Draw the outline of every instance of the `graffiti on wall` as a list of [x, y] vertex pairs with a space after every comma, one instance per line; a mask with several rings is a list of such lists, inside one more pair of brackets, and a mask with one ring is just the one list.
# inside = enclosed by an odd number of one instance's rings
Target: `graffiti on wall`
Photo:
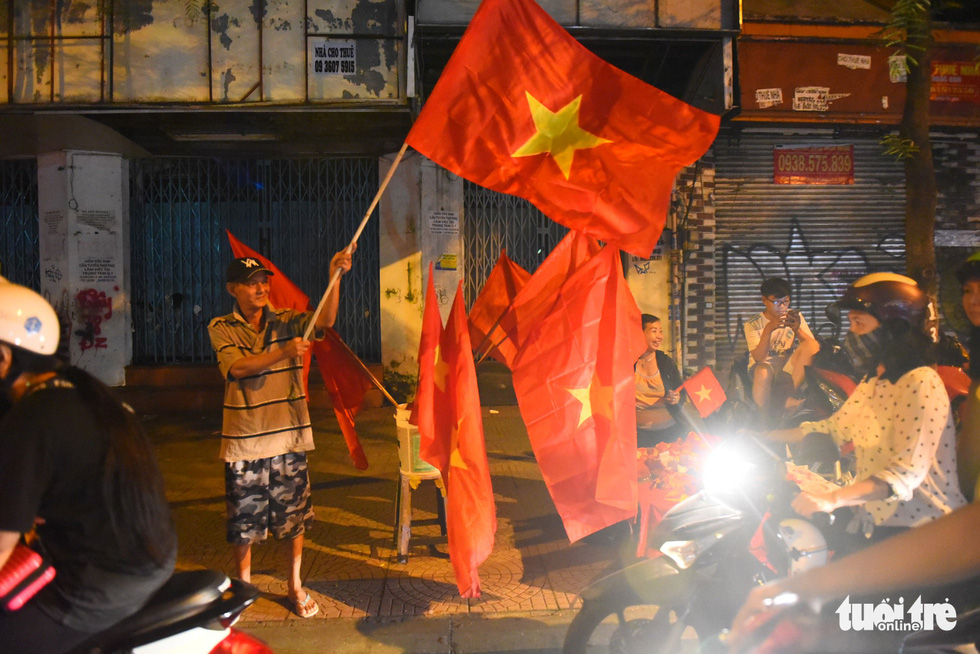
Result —
[[801, 310], [816, 337], [837, 341], [840, 335], [840, 327], [827, 316], [827, 306], [839, 297], [852, 281], [868, 273], [879, 271], [904, 272], [904, 233], [888, 234], [864, 247], [827, 245], [827, 238], [810, 238], [799, 219], [793, 218], [790, 225], [784, 246], [774, 245], [772, 241], [738, 245], [726, 244], [721, 247], [718, 294], [727, 299], [721, 316], [731, 354], [743, 346], [742, 323], [763, 309], [757, 288], [766, 277], [781, 277], [789, 281], [792, 289], [792, 306]]
[[[77, 314], [81, 327], [75, 330], [74, 334], [79, 337], [79, 346], [82, 352], [92, 349], [108, 349], [107, 337], [102, 336], [102, 324], [112, 319], [112, 297], [103, 292], [93, 288], [81, 290], [76, 296]], [[120, 290], [116, 286], [114, 291]]]

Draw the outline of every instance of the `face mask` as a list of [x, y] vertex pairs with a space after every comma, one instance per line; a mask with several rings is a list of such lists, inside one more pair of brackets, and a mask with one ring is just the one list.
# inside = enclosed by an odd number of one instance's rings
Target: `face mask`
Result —
[[879, 328], [869, 333], [862, 335], [857, 335], [852, 332], [847, 333], [844, 340], [843, 350], [854, 369], [862, 376], [874, 373], [878, 363], [878, 357], [877, 352], [880, 339]]

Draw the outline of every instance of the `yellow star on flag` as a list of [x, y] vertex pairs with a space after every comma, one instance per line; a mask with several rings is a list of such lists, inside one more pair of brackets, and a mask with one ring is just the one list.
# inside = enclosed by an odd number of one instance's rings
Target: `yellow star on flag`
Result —
[[446, 392], [446, 380], [449, 370], [449, 364], [442, 358], [441, 346], [437, 345], [434, 352], [434, 383], [442, 392]]
[[451, 452], [449, 464], [450, 466], [466, 470], [468, 468], [461, 454], [459, 446], [459, 432], [462, 425], [462, 417], [454, 426], [451, 435]]
[[597, 375], [593, 375], [587, 387], [566, 389], [581, 405], [580, 415], [577, 427], [581, 426], [590, 416], [596, 414], [611, 418], [611, 414], [613, 395], [613, 390], [612, 386], [602, 384]]
[[526, 95], [535, 127], [537, 132], [510, 156], [521, 157], [547, 153], [554, 159], [566, 180], [569, 179], [575, 151], [579, 149], [589, 149], [612, 141], [601, 138], [582, 129], [579, 124], [579, 115], [582, 97], [581, 95], [554, 113], [526, 91]]
[[700, 390], [695, 393], [699, 398], [702, 403], [710, 399], [710, 397], [712, 390], [707, 388], [704, 384], [702, 384]]

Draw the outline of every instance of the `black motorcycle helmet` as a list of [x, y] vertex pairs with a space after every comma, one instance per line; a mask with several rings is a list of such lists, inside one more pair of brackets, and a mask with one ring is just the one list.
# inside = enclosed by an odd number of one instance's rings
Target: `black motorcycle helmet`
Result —
[[956, 271], [956, 277], [960, 284], [963, 285], [970, 281], [980, 280], [980, 250], [970, 256]]
[[882, 323], [892, 320], [902, 320], [916, 329], [922, 329], [929, 314], [929, 299], [912, 278], [892, 273], [873, 273], [859, 278], [848, 287], [838, 305], [843, 310], [857, 310], [869, 313]]

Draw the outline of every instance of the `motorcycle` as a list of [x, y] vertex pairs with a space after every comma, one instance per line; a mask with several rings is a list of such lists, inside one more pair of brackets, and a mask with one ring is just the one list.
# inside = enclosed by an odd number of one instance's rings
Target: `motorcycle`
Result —
[[789, 506], [795, 485], [786, 481], [784, 460], [759, 441], [733, 438], [722, 442], [709, 456], [703, 474], [703, 489], [672, 507], [655, 528], [650, 541], [663, 555], [635, 563], [596, 581], [582, 592], [582, 607], [569, 626], [564, 643], [563, 654], [583, 654], [598, 631], [607, 636], [602, 625], [608, 616], [618, 617], [608, 636], [608, 652], [657, 652], [708, 651], [729, 624], [752, 586], [826, 562], [828, 552], [825, 538], [814, 524], [795, 516]]
[[222, 573], [213, 570], [177, 571], [160, 590], [136, 613], [106, 631], [100, 633], [74, 650], [72, 654], [161, 654], [167, 652], [179, 652], [185, 654], [272, 654], [272, 650], [256, 638], [232, 628], [246, 608], [256, 600], [260, 591], [250, 584], [230, 579]]
[[[847, 535], [846, 525], [832, 516], [812, 521], [799, 519], [788, 505], [798, 488], [786, 480], [786, 463], [763, 443], [752, 440], [728, 439], [713, 452], [703, 470], [703, 490], [672, 506], [647, 541], [662, 555], [635, 563], [596, 581], [582, 592], [582, 607], [569, 626], [563, 649], [564, 654], [582, 654], [601, 631], [610, 652], [635, 652], [728, 651], [723, 641], [728, 626], [752, 587], [825, 563], [830, 549], [841, 553], [861, 542]], [[849, 472], [847, 448], [839, 451], [827, 436], [810, 435], [790, 450], [793, 459], [810, 467], [793, 466], [796, 476], [809, 469], [842, 483]], [[818, 419], [836, 411], [854, 388], [854, 381], [830, 369], [808, 369], [810, 399], [799, 413], [800, 419]], [[738, 401], [727, 418], [729, 422], [738, 416]], [[611, 616], [618, 618], [614, 625], [602, 625]]]
[[[977, 591], [978, 577], [951, 583], [923, 588], [905, 588], [888, 593], [889, 598], [847, 596], [840, 604], [833, 602], [818, 612], [804, 602], [786, 607], [780, 612], [759, 615], [749, 622], [747, 633], [736, 643], [731, 643], [729, 654], [798, 654], [833, 652], [840, 654], [864, 654], [868, 652], [900, 652], [904, 654], [954, 654], [965, 651], [975, 651], [980, 643], [980, 598]], [[946, 611], [941, 626], [938, 620], [918, 618], [919, 607], [940, 607]], [[854, 607], [862, 607], [859, 615], [864, 614], [859, 624], [854, 622]], [[886, 609], [890, 615], [883, 619]]]

